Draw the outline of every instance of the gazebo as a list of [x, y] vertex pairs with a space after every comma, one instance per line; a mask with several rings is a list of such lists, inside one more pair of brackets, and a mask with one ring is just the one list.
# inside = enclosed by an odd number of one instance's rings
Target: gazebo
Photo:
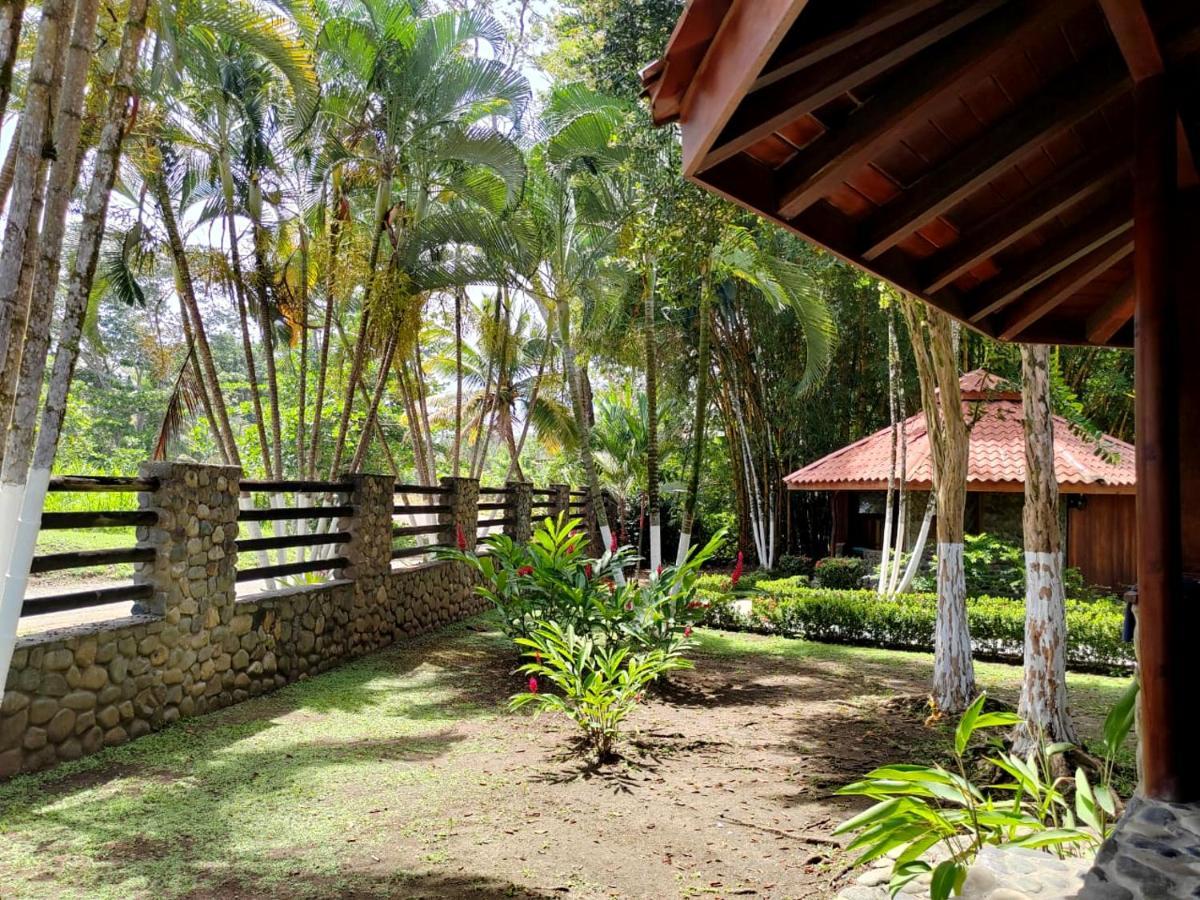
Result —
[[[1054, 466], [1060, 494], [1064, 496], [1066, 565], [1079, 568], [1086, 582], [1122, 591], [1136, 581], [1135, 491], [1134, 447], [1107, 434], [1096, 440], [1078, 434], [1064, 418], [1054, 416]], [[1002, 379], [981, 369], [963, 375], [960, 381], [965, 416], [971, 428], [967, 478], [967, 533], [988, 532], [1020, 542], [1025, 469], [1023, 412], [1020, 393], [1006, 388]], [[831, 553], [844, 547], [874, 551], [884, 546], [882, 497], [892, 477], [892, 429], [884, 428], [806, 465], [783, 479], [790, 491], [828, 492], [832, 501]], [[924, 413], [920, 411], [903, 422], [906, 452], [906, 490], [927, 493], [932, 489], [931, 457]]]
[[[1096, 896], [1180, 896], [1200, 886], [1200, 767], [1195, 764], [1197, 742], [1195, 641], [1200, 619], [1200, 366], [1182, 364], [1188, 336], [1196, 337], [1200, 303], [1190, 302], [1200, 250], [1200, 77], [1200, 3], [1183, 0], [691, 0], [661, 57], [643, 75], [657, 123], [678, 122], [686, 176], [1000, 340], [1135, 347], [1136, 383], [1141, 796], [1099, 858], [1090, 883]], [[1168, 853], [1145, 850], [1147, 839]]]

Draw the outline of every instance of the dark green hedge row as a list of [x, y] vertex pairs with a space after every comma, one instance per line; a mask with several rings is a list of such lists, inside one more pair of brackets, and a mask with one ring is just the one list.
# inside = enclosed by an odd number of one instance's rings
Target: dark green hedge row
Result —
[[[728, 591], [728, 578], [707, 576], [699, 580], [700, 596], [711, 603], [706, 624], [722, 628], [760, 631], [830, 643], [846, 643], [898, 649], [932, 651], [937, 597], [932, 594], [907, 594], [890, 601], [869, 590], [837, 590], [802, 586], [795, 578], [757, 580], [749, 596], [753, 607], [748, 618], [734, 610], [734, 598]], [[1116, 601], [1067, 601], [1068, 666], [1091, 670], [1127, 669], [1133, 662], [1133, 646], [1122, 641], [1123, 606]], [[1020, 662], [1024, 646], [1024, 603], [1010, 598], [976, 597], [968, 599], [968, 623], [977, 655]]]

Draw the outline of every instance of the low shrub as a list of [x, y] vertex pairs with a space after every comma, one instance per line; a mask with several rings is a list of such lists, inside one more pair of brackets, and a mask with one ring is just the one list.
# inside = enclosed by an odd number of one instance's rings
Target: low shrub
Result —
[[[759, 581], [748, 616], [740, 615], [720, 583], [701, 579], [696, 587], [708, 603], [704, 623], [716, 627], [756, 630], [830, 643], [847, 643], [909, 650], [932, 651], [937, 607], [936, 595], [927, 593], [901, 595], [892, 600], [881, 597], [872, 590], [838, 590], [797, 586], [789, 579]], [[1067, 662], [1073, 667], [1092, 669], [1125, 669], [1133, 663], [1133, 647], [1122, 641], [1123, 606], [1115, 601], [1066, 601], [1068, 636]], [[1025, 604], [1010, 598], [981, 596], [967, 600], [968, 623], [976, 653], [1017, 661], [1023, 657]]]
[[855, 557], [828, 557], [818, 561], [814, 567], [813, 574], [821, 587], [835, 589], [854, 589], [862, 587], [862, 581], [867, 572], [867, 566], [863, 559]]
[[775, 572], [781, 576], [793, 576], [798, 575], [811, 576], [814, 568], [814, 561], [806, 555], [799, 555], [783, 554], [776, 563]]

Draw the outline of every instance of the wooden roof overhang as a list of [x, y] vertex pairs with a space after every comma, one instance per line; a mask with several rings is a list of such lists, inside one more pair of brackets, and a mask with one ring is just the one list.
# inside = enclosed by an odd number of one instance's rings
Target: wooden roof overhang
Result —
[[790, 229], [995, 338], [1033, 342], [1131, 346], [1133, 339], [1133, 86], [1140, 69], [1172, 72], [1177, 92], [1179, 183], [1197, 184], [1193, 150], [1200, 149], [1200, 3], [1181, 0], [785, 0], [691, 0], [663, 56], [642, 73], [656, 123], [679, 122], [685, 175], [691, 180]]

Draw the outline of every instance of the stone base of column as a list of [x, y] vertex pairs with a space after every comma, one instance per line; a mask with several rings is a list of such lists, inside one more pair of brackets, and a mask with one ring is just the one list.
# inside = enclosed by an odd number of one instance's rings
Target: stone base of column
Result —
[[1100, 900], [1132, 900], [1136, 898], [1175, 898], [1200, 897], [1200, 804], [1180, 804], [1134, 796], [1114, 832], [1102, 847], [1086, 879], [1083, 896]]

